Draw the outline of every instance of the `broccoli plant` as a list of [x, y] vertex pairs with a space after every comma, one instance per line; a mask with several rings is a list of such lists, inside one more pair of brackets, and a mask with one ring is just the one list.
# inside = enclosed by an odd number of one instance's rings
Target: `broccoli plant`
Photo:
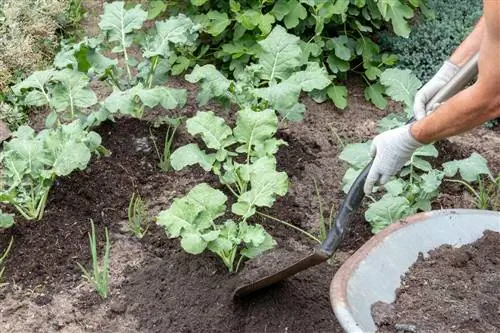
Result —
[[[101, 138], [97, 133], [85, 131], [82, 121], [76, 120], [71, 123], [62, 125], [54, 129], [46, 129], [38, 133], [28, 126], [21, 126], [12, 135], [12, 140], [3, 143], [3, 150], [0, 155], [3, 171], [1, 178], [0, 201], [14, 206], [25, 219], [42, 219], [47, 199], [50, 189], [57, 177], [66, 176], [75, 170], [83, 170], [87, 165], [93, 153], [104, 153], [105, 149], [101, 145]], [[9, 226], [13, 223], [12, 218], [2, 218], [2, 226]]]
[[[207, 248], [220, 256], [230, 271], [233, 271], [235, 258], [251, 258], [272, 247], [275, 243], [261, 225], [250, 225], [246, 222], [261, 207], [271, 207], [278, 196], [286, 195], [288, 188], [288, 178], [285, 172], [276, 171], [276, 160], [274, 156], [280, 146], [286, 143], [274, 137], [278, 127], [278, 118], [274, 110], [270, 109], [256, 112], [248, 108], [238, 111], [236, 125], [233, 129], [221, 118], [210, 112], [198, 112], [197, 115], [187, 120], [186, 125], [188, 132], [194, 136], [200, 136], [205, 147], [200, 148], [199, 144], [193, 143], [180, 147], [171, 154], [171, 165], [176, 171], [188, 166], [196, 164], [218, 176], [220, 183], [227, 188], [235, 197], [230, 211], [238, 217], [238, 221], [228, 220], [219, 225], [212, 222], [225, 213], [227, 197], [219, 190], [214, 189], [206, 184], [197, 185], [186, 197], [176, 200], [172, 206], [158, 216], [158, 223], [164, 226], [169, 237], [181, 237], [181, 245], [187, 252], [197, 254], [202, 252]], [[191, 214], [180, 218], [174, 214]], [[197, 220], [197, 215], [202, 221]]]
[[[365, 218], [370, 224], [374, 233], [381, 230], [396, 220], [412, 215], [420, 211], [427, 211], [431, 209], [431, 203], [439, 194], [438, 190], [445, 177], [453, 177], [459, 172], [465, 182], [475, 182], [481, 174], [491, 175], [485, 159], [476, 153], [467, 159], [447, 162], [443, 164], [443, 170], [436, 169], [425, 159], [438, 157], [438, 151], [432, 144], [421, 147], [415, 151], [410, 160], [401, 171], [398, 176], [383, 186], [386, 192], [379, 200], [373, 199], [365, 213]], [[409, 70], [387, 69], [381, 76], [381, 81], [385, 86], [386, 92], [393, 100], [402, 102], [405, 108], [403, 113], [391, 114], [380, 120], [377, 127], [381, 132], [405, 124], [412, 115], [413, 96], [422, 84]], [[349, 166], [342, 180], [343, 190], [347, 193], [352, 183], [363, 169], [371, 160], [369, 149], [372, 141], [362, 143], [355, 143], [346, 146], [338, 157], [347, 162]]]
[[[183, 14], [161, 21], [157, 21], [153, 28], [144, 29], [144, 23], [147, 18], [147, 12], [141, 9], [140, 4], [127, 10], [123, 1], [104, 3], [104, 9], [99, 26], [102, 34], [93, 38], [86, 37], [78, 43], [63, 44], [60, 52], [56, 55], [52, 68], [34, 73], [26, 79], [13, 87], [13, 91], [20, 97], [23, 104], [29, 106], [48, 106], [51, 112], [47, 118], [46, 126], [51, 127], [78, 117], [84, 119], [90, 125], [95, 125], [117, 113], [141, 118], [146, 108], [152, 108], [159, 105], [168, 110], [180, 107], [185, 104], [187, 94], [185, 89], [170, 88], [164, 85], [167, 81], [171, 70], [171, 58], [175, 56], [173, 46], [192, 45], [197, 40], [199, 27]], [[108, 83], [112, 90], [111, 94], [99, 99], [102, 93], [97, 94], [88, 87], [92, 78]], [[87, 112], [91, 106], [95, 112]]]
[[[249, 108], [255, 111], [260, 111], [271, 108], [279, 112], [282, 118], [293, 121], [302, 120], [305, 110], [305, 105], [299, 102], [299, 98], [302, 91], [311, 92], [324, 89], [331, 84], [331, 80], [325, 68], [320, 66], [317, 62], [308, 62], [304, 60], [299, 38], [286, 32], [284, 28], [277, 25], [264, 40], [259, 42], [262, 51], [256, 55], [257, 62], [245, 67], [234, 80], [229, 80], [212, 65], [196, 66], [186, 78], [189, 82], [200, 83], [200, 91], [197, 98], [200, 105], [206, 104], [212, 98], [224, 99], [239, 105], [241, 109]], [[333, 100], [339, 106], [345, 106], [345, 95], [347, 91], [337, 86], [332, 93], [338, 97]]]

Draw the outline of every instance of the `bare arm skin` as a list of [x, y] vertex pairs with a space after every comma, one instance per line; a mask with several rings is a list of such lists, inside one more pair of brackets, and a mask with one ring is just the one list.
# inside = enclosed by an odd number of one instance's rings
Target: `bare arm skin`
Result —
[[422, 143], [428, 143], [465, 132], [487, 121], [500, 117], [500, 0], [483, 0], [484, 15], [477, 25], [475, 29], [453, 54], [451, 60], [458, 65], [462, 65], [479, 49], [479, 70], [478, 79], [475, 84], [459, 93], [440, 106], [435, 112], [415, 123], [411, 128], [411, 132], [415, 139]]

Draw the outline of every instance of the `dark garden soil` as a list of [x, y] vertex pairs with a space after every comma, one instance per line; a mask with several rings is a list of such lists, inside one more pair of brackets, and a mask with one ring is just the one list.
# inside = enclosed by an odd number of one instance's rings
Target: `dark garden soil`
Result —
[[408, 271], [402, 280], [401, 286], [396, 292], [396, 300], [390, 304], [379, 302], [372, 307], [372, 313], [381, 333], [397, 332], [403, 327], [413, 329], [417, 332], [435, 333], [442, 332], [500, 332], [500, 319], [499, 315], [500, 303], [500, 232], [486, 231], [483, 237], [475, 242], [456, 249], [449, 245], [444, 245], [429, 252], [429, 256], [425, 258], [420, 254], [418, 260]]

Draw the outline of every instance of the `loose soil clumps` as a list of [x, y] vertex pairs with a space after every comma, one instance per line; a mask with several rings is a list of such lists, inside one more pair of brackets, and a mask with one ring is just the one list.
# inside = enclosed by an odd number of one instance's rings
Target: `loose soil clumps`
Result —
[[486, 231], [482, 238], [473, 243], [456, 248], [446, 244], [429, 252], [429, 256], [425, 258], [421, 253], [418, 260], [408, 271], [402, 281], [402, 285], [396, 292], [396, 301], [390, 304], [379, 302], [375, 303], [372, 308], [372, 314], [377, 325], [380, 333], [399, 332], [423, 332], [428, 333], [451, 332], [500, 332], [500, 317], [498, 313], [500, 306], [500, 272], [499, 268], [500, 260], [500, 232]]

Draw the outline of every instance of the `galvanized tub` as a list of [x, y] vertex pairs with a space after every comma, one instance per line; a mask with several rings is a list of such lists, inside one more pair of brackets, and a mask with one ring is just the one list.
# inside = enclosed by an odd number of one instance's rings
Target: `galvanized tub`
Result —
[[336, 273], [330, 287], [330, 299], [335, 314], [343, 329], [348, 333], [368, 333], [377, 331], [371, 313], [371, 305], [378, 301], [390, 303], [395, 300], [395, 291], [400, 285], [401, 277], [417, 259], [419, 251], [425, 254], [430, 250], [434, 249], [444, 244], [449, 244], [456, 247], [473, 242], [480, 238], [485, 230], [491, 230], [500, 232], [500, 212], [468, 209], [450, 209], [433, 211], [417, 214], [397, 223], [393, 224], [374, 236], [348, 259]]

